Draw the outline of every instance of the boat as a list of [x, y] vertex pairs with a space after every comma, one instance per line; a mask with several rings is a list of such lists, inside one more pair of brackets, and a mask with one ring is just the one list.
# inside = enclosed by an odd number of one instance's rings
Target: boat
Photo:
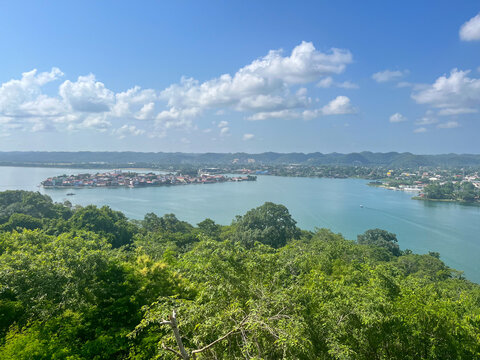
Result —
[[361, 205], [360, 204], [360, 208], [363, 208], [365, 206]]
[[73, 193], [68, 193], [65, 195], [70, 196], [76, 195]]

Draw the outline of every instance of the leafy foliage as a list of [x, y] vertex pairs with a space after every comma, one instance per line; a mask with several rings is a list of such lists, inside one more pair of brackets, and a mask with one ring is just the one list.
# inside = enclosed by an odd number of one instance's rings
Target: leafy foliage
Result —
[[[355, 243], [324, 228], [314, 232], [300, 231], [284, 206], [267, 203], [240, 216], [229, 226], [220, 226], [208, 218], [194, 227], [170, 214], [161, 217], [148, 213], [143, 221], [131, 222], [122, 214], [105, 207], [88, 206], [71, 211], [68, 206], [53, 203], [39, 194], [19, 193], [0, 193], [2, 214], [8, 214], [0, 230], [0, 359], [174, 359], [178, 356], [163, 348], [177, 349], [177, 342], [169, 326], [162, 324], [174, 308], [177, 312], [178, 328], [187, 354], [199, 349], [196, 359], [472, 359], [480, 357], [480, 286], [470, 282], [441, 262], [438, 252], [421, 255], [399, 250], [396, 235], [380, 229], [367, 230]], [[23, 211], [10, 213], [12, 207]]]
[[294, 239], [298, 239], [300, 235], [300, 231], [296, 226], [296, 222], [291, 216], [285, 206], [275, 204], [267, 201], [265, 204], [249, 211], [244, 216], [238, 216], [235, 222], [236, 228], [236, 232], [235, 236], [237, 240], [247, 247], [252, 247], [256, 241], [277, 248], [284, 246], [288, 240]]
[[395, 234], [388, 232], [388, 231], [376, 228], [376, 229], [367, 230], [364, 234], [358, 235], [357, 240], [359, 244], [364, 244], [374, 246], [385, 249], [390, 253], [395, 256], [401, 255], [400, 249], [398, 245], [398, 241]]

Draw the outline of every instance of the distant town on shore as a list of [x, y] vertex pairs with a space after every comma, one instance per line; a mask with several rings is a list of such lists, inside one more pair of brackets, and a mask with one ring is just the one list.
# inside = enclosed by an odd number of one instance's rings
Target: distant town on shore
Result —
[[113, 170], [115, 171], [91, 174], [64, 175], [48, 178], [40, 183], [44, 188], [50, 188], [87, 187], [128, 187], [132, 188], [141, 187], [171, 185], [206, 184], [229, 182], [255, 181], [256, 177], [252, 175], [231, 177], [219, 174], [202, 173], [197, 176], [166, 174], [158, 174], [151, 172], [146, 173], [124, 172], [121, 170]]

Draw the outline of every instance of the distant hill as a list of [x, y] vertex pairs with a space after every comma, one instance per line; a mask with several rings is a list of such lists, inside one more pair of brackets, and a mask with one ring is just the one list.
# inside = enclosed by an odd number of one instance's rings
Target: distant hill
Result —
[[382, 153], [365, 152], [344, 154], [336, 153], [323, 154], [318, 152], [306, 154], [302, 153], [283, 153], [267, 152], [258, 154], [236, 153], [170, 153], [160, 152], [156, 153], [132, 152], [95, 152], [81, 151], [79, 152], [0, 152], [0, 165], [39, 165], [49, 164], [53, 165], [68, 164], [91, 164], [115, 166], [120, 165], [153, 166], [188, 164], [195, 165], [226, 165], [235, 162], [239, 164], [252, 163], [270, 165], [298, 164], [305, 165], [332, 165], [355, 166], [381, 166], [395, 168], [403, 168], [423, 166], [460, 167], [467, 166], [480, 166], [480, 154], [452, 154], [430, 155], [418, 155], [407, 152], [403, 153], [392, 152]]

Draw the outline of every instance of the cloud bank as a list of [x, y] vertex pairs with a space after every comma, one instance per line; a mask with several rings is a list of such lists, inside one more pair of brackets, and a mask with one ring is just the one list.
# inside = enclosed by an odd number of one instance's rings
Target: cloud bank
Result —
[[[320, 83], [325, 87], [356, 88], [355, 84], [348, 82], [339, 83], [334, 81], [331, 76], [342, 73], [353, 60], [349, 50], [333, 48], [325, 52], [318, 51], [311, 42], [301, 42], [286, 56], [282, 50], [272, 50], [232, 74], [226, 74], [201, 82], [193, 78], [186, 77], [162, 90], [146, 89], [136, 86], [121, 92], [112, 91], [92, 74], [80, 76], [75, 80], [67, 79], [59, 84], [56, 93], [48, 92], [45, 85], [63, 80], [64, 73], [56, 67], [46, 72], [31, 71], [23, 73], [20, 79], [13, 79], [0, 85], [0, 125], [5, 129], [31, 131], [73, 131], [84, 130], [107, 131], [120, 138], [139, 135], [162, 136], [171, 129], [192, 129], [196, 119], [212, 111], [218, 113], [232, 112], [245, 114], [245, 118], [252, 120], [263, 120], [279, 118], [310, 119], [322, 116], [348, 114], [355, 112], [348, 97], [340, 95], [321, 107], [315, 108], [314, 102], [309, 96], [305, 86], [323, 79]], [[225, 126], [220, 129], [221, 134], [228, 135], [229, 128]]]

